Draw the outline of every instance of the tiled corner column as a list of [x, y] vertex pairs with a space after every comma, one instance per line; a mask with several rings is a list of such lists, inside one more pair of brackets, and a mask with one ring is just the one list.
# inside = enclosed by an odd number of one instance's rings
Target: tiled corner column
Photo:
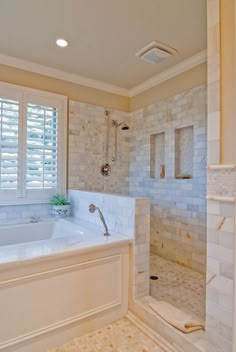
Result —
[[207, 273], [206, 298], [206, 332], [209, 339], [220, 351], [227, 352], [233, 352], [232, 344], [233, 340], [234, 296], [235, 256], [235, 219], [236, 175], [236, 166], [231, 166], [209, 166], [208, 169], [207, 224]]
[[150, 202], [148, 198], [137, 198], [135, 204], [135, 232], [133, 248], [134, 254], [133, 259], [134, 257], [133, 270], [134, 270], [133, 277], [133, 298], [135, 299], [149, 295], [149, 277], [150, 255]]
[[208, 126], [208, 164], [220, 164], [220, 95], [220, 0], [207, 0], [207, 36], [208, 46], [207, 50], [208, 58]]
[[130, 284], [131, 300], [149, 295], [149, 269], [150, 247], [150, 202], [148, 198], [138, 198], [119, 195], [94, 192], [90, 192], [77, 190], [69, 190], [69, 198], [72, 204], [72, 215], [86, 221], [102, 226], [101, 221], [97, 213], [91, 214], [88, 209], [89, 205], [93, 203], [101, 209], [106, 220], [110, 231], [117, 232], [126, 236], [133, 240], [131, 248], [130, 264], [131, 270]]

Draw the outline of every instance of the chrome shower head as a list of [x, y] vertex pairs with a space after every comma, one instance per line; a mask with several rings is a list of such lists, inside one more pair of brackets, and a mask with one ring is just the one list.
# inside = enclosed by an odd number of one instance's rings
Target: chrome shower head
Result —
[[125, 123], [123, 123], [121, 127], [122, 130], [129, 130], [129, 126]]
[[118, 123], [118, 121], [116, 120], [112, 120], [112, 125], [118, 128], [119, 127], [121, 127], [121, 130], [127, 130], [129, 129], [129, 125], [125, 122]]

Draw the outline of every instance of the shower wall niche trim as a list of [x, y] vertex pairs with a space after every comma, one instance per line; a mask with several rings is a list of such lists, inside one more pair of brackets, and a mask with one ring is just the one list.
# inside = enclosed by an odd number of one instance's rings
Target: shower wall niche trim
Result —
[[151, 135], [150, 136], [150, 178], [165, 178], [165, 134], [166, 133], [163, 132]]
[[193, 158], [194, 154], [193, 137], [193, 125], [185, 127], [176, 129], [175, 130], [175, 178], [178, 179], [188, 179], [192, 178], [193, 172]]

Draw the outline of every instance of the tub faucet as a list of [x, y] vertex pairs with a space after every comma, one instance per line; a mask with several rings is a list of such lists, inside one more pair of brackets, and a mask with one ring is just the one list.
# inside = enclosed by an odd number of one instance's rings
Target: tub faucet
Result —
[[99, 216], [104, 226], [105, 230], [104, 236], [110, 236], [110, 233], [109, 233], [107, 225], [104, 217], [99, 207], [97, 207], [93, 204], [90, 204], [89, 209], [90, 212], [93, 213], [97, 210], [99, 214]]
[[30, 222], [33, 223], [38, 223], [40, 220], [40, 218], [36, 216], [31, 216], [30, 218]]

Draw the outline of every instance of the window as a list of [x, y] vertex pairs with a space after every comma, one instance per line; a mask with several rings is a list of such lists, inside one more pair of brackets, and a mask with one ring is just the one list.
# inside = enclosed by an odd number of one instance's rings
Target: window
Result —
[[66, 179], [66, 113], [67, 101], [66, 97], [41, 91], [15, 86], [9, 84], [1, 83], [0, 86], [0, 204], [22, 202], [33, 202], [48, 201], [55, 192], [64, 192]]

